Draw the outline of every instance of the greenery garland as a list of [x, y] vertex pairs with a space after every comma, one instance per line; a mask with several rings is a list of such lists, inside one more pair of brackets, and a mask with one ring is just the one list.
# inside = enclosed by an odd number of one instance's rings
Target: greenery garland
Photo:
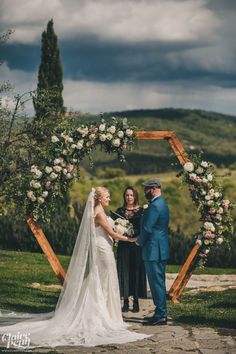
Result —
[[37, 161], [31, 167], [27, 183], [26, 193], [24, 203], [24, 207], [26, 214], [31, 216], [36, 220], [49, 221], [51, 212], [60, 196], [62, 197], [63, 193], [67, 191], [73, 180], [79, 176], [79, 172], [80, 164], [84, 157], [90, 155], [93, 149], [99, 145], [108, 153], [117, 153], [119, 160], [124, 163], [125, 159], [123, 154], [124, 150], [131, 149], [135, 141], [135, 137], [136, 127], [128, 125], [126, 118], [117, 120], [114, 116], [109, 123], [102, 119], [99, 123], [93, 123], [89, 125], [83, 125], [72, 131], [57, 131], [52, 135], [47, 154], [49, 158], [45, 161], [41, 161], [40, 166]]
[[192, 162], [187, 162], [184, 164], [183, 177], [183, 181], [188, 185], [191, 196], [200, 213], [200, 220], [202, 221], [202, 225], [195, 235], [197, 244], [198, 242], [201, 246], [199, 254], [202, 260], [204, 264], [211, 247], [215, 245], [221, 245], [226, 240], [228, 235], [233, 232], [231, 209], [233, 208], [233, 204], [228, 199], [224, 199], [222, 191], [222, 188], [216, 180], [215, 170], [214, 165], [209, 162], [202, 160], [196, 156], [193, 155]]

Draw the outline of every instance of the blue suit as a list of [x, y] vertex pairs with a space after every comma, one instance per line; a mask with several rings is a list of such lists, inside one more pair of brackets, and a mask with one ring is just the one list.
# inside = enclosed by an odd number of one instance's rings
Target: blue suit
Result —
[[169, 257], [168, 227], [169, 219], [169, 210], [166, 202], [162, 196], [160, 195], [151, 202], [148, 208], [144, 210], [144, 214], [141, 221], [141, 230], [137, 241], [140, 246], [142, 246], [142, 254], [154, 303], [156, 307], [154, 317], [157, 318], [167, 317], [166, 300], [165, 271], [167, 261]]

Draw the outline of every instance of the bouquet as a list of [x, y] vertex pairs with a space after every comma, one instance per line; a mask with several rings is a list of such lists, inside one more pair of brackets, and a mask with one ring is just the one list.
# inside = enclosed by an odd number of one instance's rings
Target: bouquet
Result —
[[117, 218], [114, 223], [114, 231], [119, 233], [128, 237], [134, 237], [134, 231], [133, 226], [128, 220], [121, 218]]

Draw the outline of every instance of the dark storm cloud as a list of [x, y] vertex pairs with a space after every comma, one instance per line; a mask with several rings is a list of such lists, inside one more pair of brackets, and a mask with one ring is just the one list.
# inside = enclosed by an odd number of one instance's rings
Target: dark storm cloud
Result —
[[[169, 41], [148, 41], [140, 43], [133, 43], [103, 40], [91, 35], [87, 36], [85, 35], [73, 40], [60, 41], [61, 56], [64, 68], [64, 75], [65, 79], [78, 80], [85, 80], [99, 82], [115, 82], [119, 81], [130, 82], [188, 81], [196, 84], [199, 82], [224, 87], [236, 87], [236, 73], [234, 69], [226, 70], [224, 65], [215, 67], [211, 58], [211, 64], [205, 67], [201, 65], [201, 61], [207, 60], [211, 55], [211, 47], [208, 42], [184, 41], [173, 42]], [[40, 61], [40, 45], [30, 44], [13, 44], [2, 45], [2, 51], [1, 60], [6, 61], [10, 69], [18, 69], [26, 71], [37, 71]], [[199, 52], [201, 50], [205, 52], [199, 60], [195, 58], [194, 54], [189, 56], [189, 53]], [[236, 59], [235, 53], [231, 51], [231, 61], [233, 61], [232, 55]]]

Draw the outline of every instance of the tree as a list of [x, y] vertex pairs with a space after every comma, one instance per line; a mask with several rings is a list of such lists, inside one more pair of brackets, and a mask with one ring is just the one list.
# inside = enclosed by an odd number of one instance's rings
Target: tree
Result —
[[63, 104], [63, 99], [62, 95], [63, 87], [63, 73], [62, 64], [60, 58], [60, 53], [58, 45], [57, 35], [55, 34], [53, 26], [53, 18], [47, 23], [47, 29], [42, 34], [41, 61], [39, 68], [38, 77], [37, 93], [33, 101], [37, 119], [44, 118], [53, 113], [58, 114], [63, 113], [65, 110]]

